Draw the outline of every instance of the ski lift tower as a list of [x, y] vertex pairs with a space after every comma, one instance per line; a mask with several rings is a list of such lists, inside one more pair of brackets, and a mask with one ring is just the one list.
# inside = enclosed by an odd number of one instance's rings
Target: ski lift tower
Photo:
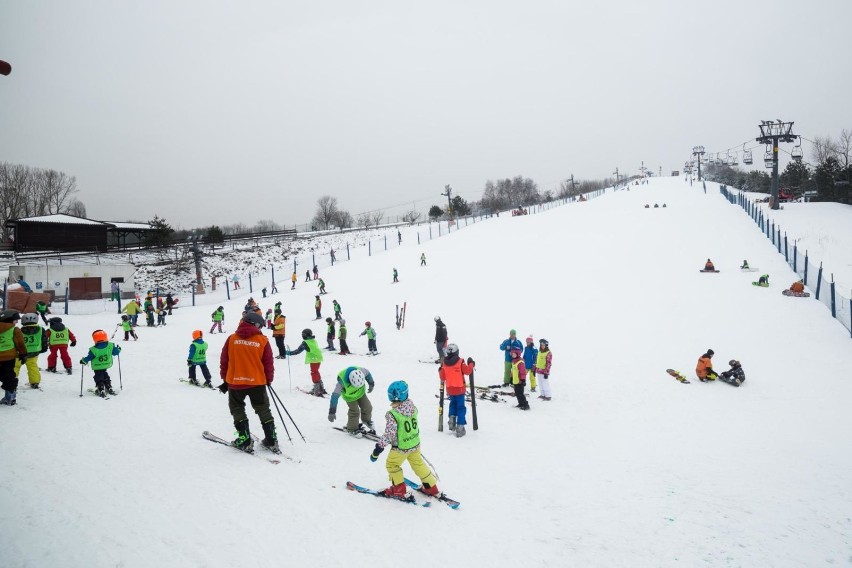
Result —
[[697, 179], [701, 181], [701, 167], [702, 157], [705, 152], [704, 146], [694, 146], [693, 149], [693, 154], [696, 158], [697, 166]]
[[796, 141], [797, 137], [792, 131], [793, 122], [783, 122], [780, 118], [775, 121], [768, 121], [762, 120], [759, 126], [762, 135], [755, 140], [761, 143], [771, 145], [772, 171], [770, 202], [770, 208], [775, 210], [779, 209], [779, 193], [778, 162], [779, 142], [791, 143]]

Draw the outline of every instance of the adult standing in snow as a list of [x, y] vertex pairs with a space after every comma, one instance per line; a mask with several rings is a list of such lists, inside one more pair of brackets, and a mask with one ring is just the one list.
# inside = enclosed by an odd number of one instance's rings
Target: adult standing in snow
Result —
[[434, 341], [439, 357], [435, 362], [437, 364], [441, 364], [444, 362], [445, 352], [445, 348], [448, 338], [447, 328], [438, 315], [434, 319], [436, 326], [435, 337]]
[[5, 308], [0, 314], [0, 382], [4, 391], [4, 397], [0, 403], [6, 405], [15, 405], [18, 380], [15, 370], [16, 361], [27, 356], [27, 349], [23, 334], [15, 323], [21, 318], [18, 311]]
[[111, 285], [111, 297], [110, 301], [117, 301], [119, 298], [119, 286], [118, 282], [112, 280]]
[[123, 307], [121, 311], [129, 316], [131, 320], [131, 324], [135, 327], [138, 323], [138, 318], [139, 314], [142, 310], [138, 300], [132, 300]]
[[328, 419], [331, 423], [335, 421], [338, 402], [341, 395], [348, 406], [348, 419], [345, 429], [351, 435], [361, 435], [360, 424], [364, 423], [369, 433], [376, 434], [372, 420], [372, 405], [367, 395], [373, 391], [375, 384], [370, 372], [366, 368], [352, 366], [340, 371], [337, 377], [337, 383], [331, 395]]
[[504, 375], [503, 379], [504, 385], [508, 385], [512, 384], [512, 360], [511, 351], [516, 348], [519, 352], [523, 350], [523, 346], [516, 336], [516, 329], [511, 329], [509, 333], [509, 338], [503, 341], [500, 345], [500, 350], [504, 352]]
[[273, 451], [278, 452], [277, 436], [266, 387], [272, 383], [274, 378], [274, 368], [272, 350], [267, 338], [261, 333], [265, 323], [263, 317], [253, 312], [246, 312], [236, 330], [226, 341], [220, 356], [220, 376], [223, 382], [218, 388], [223, 393], [227, 393], [229, 407], [238, 436], [231, 444], [248, 453], [253, 453], [253, 440], [250, 433], [249, 421], [245, 411], [245, 399], [249, 398], [252, 406], [259, 418], [265, 435], [262, 444]]
[[402, 237], [401, 233], [398, 229], [398, 244], [401, 245]]

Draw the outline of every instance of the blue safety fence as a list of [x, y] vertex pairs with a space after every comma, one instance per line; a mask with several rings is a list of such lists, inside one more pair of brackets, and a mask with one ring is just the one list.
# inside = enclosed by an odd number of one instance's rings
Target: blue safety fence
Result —
[[788, 264], [810, 290], [813, 297], [823, 303], [829, 310], [832, 316], [840, 321], [849, 332], [852, 338], [852, 291], [849, 297], [842, 295], [838, 290], [832, 274], [824, 267], [822, 262], [809, 256], [808, 251], [798, 249], [798, 240], [790, 236], [773, 220], [766, 216], [756, 202], [746, 197], [745, 193], [731, 191], [724, 185], [720, 185], [720, 193], [731, 203], [740, 206], [752, 219], [777, 250], [785, 259]]

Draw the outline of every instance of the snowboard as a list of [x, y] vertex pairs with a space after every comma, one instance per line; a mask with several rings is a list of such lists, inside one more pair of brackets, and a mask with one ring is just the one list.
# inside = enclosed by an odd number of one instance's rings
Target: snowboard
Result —
[[739, 379], [736, 379], [732, 377], [728, 377], [723, 374], [725, 373], [721, 374], [720, 374], [718, 378], [723, 382], [724, 382], [733, 386], [738, 387], [742, 384]]
[[809, 297], [811, 293], [805, 292], [794, 292], [790, 289], [786, 289], [781, 292], [781, 293], [786, 296], [793, 297]]
[[705, 270], [703, 269], [699, 271], [703, 273], [718, 273], [721, 271], [717, 270]]
[[690, 384], [690, 381], [686, 379], [684, 375], [677, 371], [672, 369], [667, 369], [666, 372], [677, 380], [683, 384]]
[[760, 269], [756, 267], [742, 268], [741, 266], [740, 270], [743, 272], [756, 272]]
[[762, 287], [768, 288], [770, 284], [766, 283], [752, 282], [752, 285]]

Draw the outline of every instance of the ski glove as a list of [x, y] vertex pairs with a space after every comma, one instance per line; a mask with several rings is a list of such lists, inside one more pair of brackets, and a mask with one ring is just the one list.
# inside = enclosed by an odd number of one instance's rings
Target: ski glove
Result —
[[374, 390], [375, 384], [376, 383], [370, 383], [368, 386], [368, 388], [367, 392], [370, 393]]
[[188, 367], [191, 367], [192, 365], [192, 360], [188, 359], [187, 358], [187, 363]]
[[371, 462], [376, 462], [380, 454], [382, 453], [384, 448], [377, 443], [370, 457]]
[[470, 357], [468, 357], [466, 363], [470, 366], [475, 366], [475, 361]]
[[224, 394], [228, 392], [228, 384], [225, 382], [222, 383], [222, 384], [217, 387], [220, 392]]
[[334, 422], [336, 419], [336, 409], [331, 408], [329, 411], [328, 418], [329, 422]]
[[76, 345], [76, 340], [74, 340], [70, 342], [70, 346], [73, 347], [77, 346]]
[[87, 361], [85, 359], [81, 359], [80, 362], [80, 364], [85, 366], [86, 364], [87, 366]]

